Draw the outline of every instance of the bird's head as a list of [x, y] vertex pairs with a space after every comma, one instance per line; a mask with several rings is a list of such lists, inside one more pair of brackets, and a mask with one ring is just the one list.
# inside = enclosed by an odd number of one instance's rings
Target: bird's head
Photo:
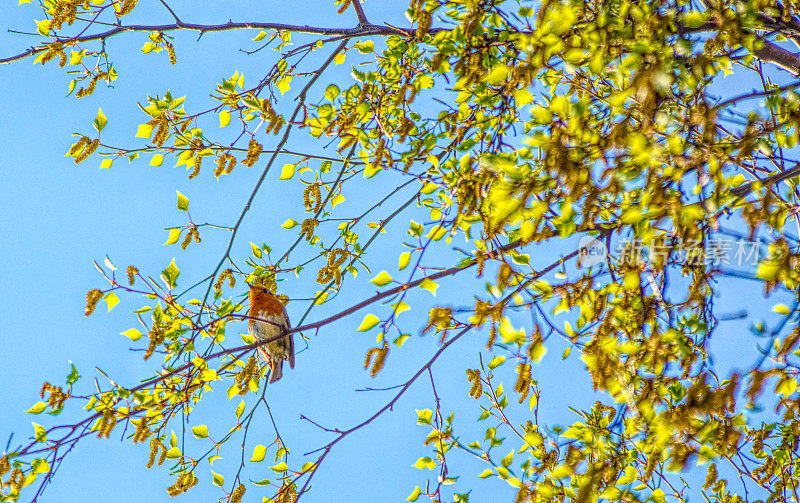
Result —
[[249, 298], [251, 305], [266, 301], [266, 300], [274, 297], [271, 291], [266, 287], [262, 285], [257, 285], [248, 283], [249, 289]]

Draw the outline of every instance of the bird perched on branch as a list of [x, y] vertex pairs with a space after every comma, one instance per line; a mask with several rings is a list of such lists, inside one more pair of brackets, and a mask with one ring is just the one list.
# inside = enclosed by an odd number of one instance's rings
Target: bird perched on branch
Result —
[[286, 311], [282, 303], [265, 286], [250, 285], [249, 295], [250, 307], [249, 333], [258, 341], [270, 339], [274, 340], [256, 348], [263, 362], [270, 366], [271, 374], [270, 383], [277, 381], [282, 377], [283, 360], [288, 360], [290, 367], [294, 369], [294, 343], [292, 334], [275, 338], [291, 328]]

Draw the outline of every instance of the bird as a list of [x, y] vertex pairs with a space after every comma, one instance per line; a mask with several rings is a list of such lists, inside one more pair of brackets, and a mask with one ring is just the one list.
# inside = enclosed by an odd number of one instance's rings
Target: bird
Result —
[[[248, 326], [250, 334], [257, 340], [271, 339], [290, 329], [291, 325], [286, 311], [283, 305], [267, 287], [256, 285], [250, 285], [249, 296], [250, 305]], [[293, 369], [295, 360], [293, 335], [289, 334], [258, 347], [257, 352], [261, 359], [270, 366], [270, 384], [278, 381], [282, 376], [283, 361], [288, 360], [291, 368]]]

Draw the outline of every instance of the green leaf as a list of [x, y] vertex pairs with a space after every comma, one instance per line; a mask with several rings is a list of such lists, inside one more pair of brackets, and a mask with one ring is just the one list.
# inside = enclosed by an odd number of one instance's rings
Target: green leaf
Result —
[[206, 425], [197, 425], [199, 426], [192, 427], [191, 430], [194, 437], [200, 439], [209, 437], [208, 436], [208, 429]]
[[70, 386], [77, 382], [80, 378], [81, 377], [78, 371], [74, 365], [75, 364], [71, 364], [71, 368], [70, 372], [67, 377], [66, 382], [68, 386]]
[[241, 400], [235, 411], [236, 417], [240, 418], [245, 409], [245, 404], [244, 400]]
[[252, 253], [254, 257], [258, 258], [262, 258], [262, 252], [261, 248], [252, 242], [250, 242], [251, 248]]
[[223, 487], [224, 485], [224, 476], [217, 473], [212, 470], [211, 471], [213, 477], [212, 484], [219, 487]]
[[167, 241], [162, 245], [168, 245], [175, 244], [179, 239], [183, 228], [173, 228], [171, 229], [166, 229], [170, 232]]
[[44, 402], [40, 401], [26, 411], [26, 413], [35, 414], [39, 414], [45, 410], [47, 406], [48, 405]]
[[382, 287], [394, 281], [387, 271], [382, 271], [370, 281], [378, 287]]
[[179, 269], [175, 263], [174, 257], [171, 262], [167, 268], [163, 270], [160, 276], [162, 280], [171, 290], [177, 286], [177, 279], [180, 273]]
[[176, 447], [172, 447], [167, 451], [166, 456], [167, 459], [176, 459], [181, 457], [181, 452], [179, 448], [175, 446]]
[[30, 423], [33, 425], [35, 432], [34, 437], [37, 442], [45, 442], [47, 439], [46, 431], [44, 427], [36, 423]]
[[409, 252], [403, 252], [399, 257], [399, 270], [401, 271], [405, 269], [409, 264], [410, 263], [411, 253]]
[[286, 462], [282, 462], [270, 467], [270, 468], [277, 473], [282, 473], [287, 471], [288, 470], [288, 466]]
[[428, 469], [432, 470], [436, 468], [436, 463], [429, 457], [421, 457], [414, 463], [413, 467], [420, 469]]
[[110, 311], [119, 303], [119, 299], [115, 293], [113, 292], [109, 292], [109, 293], [105, 295], [103, 299], [106, 303], [108, 308], [108, 311]]
[[258, 444], [254, 449], [250, 462], [261, 462], [265, 457], [267, 449], [264, 445]]
[[219, 459], [222, 459], [222, 457], [218, 455], [213, 455], [208, 458], [209, 463], [210, 463], [212, 466], [214, 462]]
[[98, 108], [98, 114], [93, 122], [93, 126], [99, 133], [103, 130], [107, 123], [107, 118], [103, 113], [101, 108]]
[[414, 490], [411, 493], [406, 499], [406, 501], [415, 502], [421, 494], [421, 490], [419, 486], [416, 486]]
[[287, 180], [292, 178], [295, 172], [296, 164], [285, 164], [282, 169], [281, 174], [278, 180]]
[[356, 42], [355, 46], [361, 54], [366, 54], [374, 52], [374, 42], [370, 40], [365, 41]]
[[140, 339], [143, 335], [138, 329], [132, 328], [121, 333], [121, 335], [124, 335], [132, 340], [132, 341], [136, 341]]
[[340, 90], [335, 84], [331, 84], [326, 88], [325, 93], [325, 98], [330, 101], [334, 101], [340, 94]]
[[419, 410], [415, 409], [418, 416], [417, 423], [419, 425], [432, 425], [432, 411], [429, 409]]
[[501, 464], [505, 467], [507, 468], [513, 461], [514, 454], [514, 450], [513, 449], [510, 453], [501, 460]]
[[37, 474], [50, 472], [50, 466], [48, 462], [44, 459], [34, 459], [31, 465], [32, 471]]
[[180, 211], [188, 211], [189, 202], [188, 198], [178, 191], [176, 191], [177, 193], [177, 209]]
[[367, 314], [357, 329], [357, 331], [368, 331], [375, 327], [381, 320], [373, 314]]
[[438, 284], [431, 280], [426, 278], [425, 280], [420, 283], [419, 287], [426, 290], [430, 291], [433, 296], [435, 297], [436, 296], [436, 292], [438, 288]]

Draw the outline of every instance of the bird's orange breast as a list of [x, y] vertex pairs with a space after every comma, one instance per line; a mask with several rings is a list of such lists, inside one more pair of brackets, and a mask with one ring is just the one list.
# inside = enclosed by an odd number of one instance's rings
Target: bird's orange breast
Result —
[[283, 315], [284, 311], [283, 305], [272, 295], [260, 292], [251, 292], [250, 299], [250, 305], [251, 316], [255, 316], [260, 314], [268, 316], [276, 316]]

